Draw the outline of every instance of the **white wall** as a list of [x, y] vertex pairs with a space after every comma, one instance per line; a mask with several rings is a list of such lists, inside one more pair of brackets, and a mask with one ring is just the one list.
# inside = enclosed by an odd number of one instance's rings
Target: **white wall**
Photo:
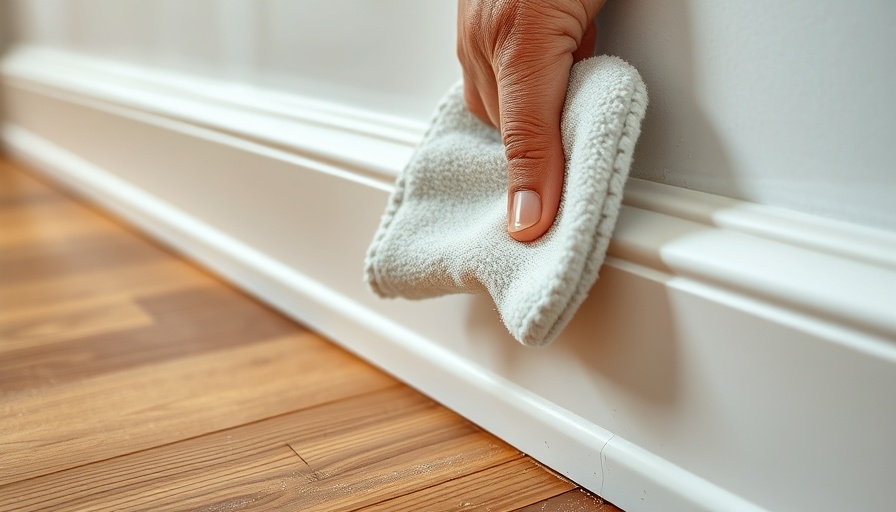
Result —
[[287, 92], [295, 92], [426, 122], [438, 97], [461, 75], [454, 56], [454, 22], [456, 11], [454, 0], [425, 1], [391, 0], [341, 2], [275, 0], [15, 0], [22, 40], [194, 73], [200, 73]]
[[807, 0], [731, 2], [711, 0], [673, 1], [610, 1], [603, 18], [609, 51], [630, 60], [642, 73], [650, 89], [651, 103], [636, 159], [635, 176], [693, 189], [896, 230], [896, 120], [896, 34], [896, 3], [888, 0], [849, 2]]
[[[896, 36], [896, 3], [885, 0], [850, 2], [812, 0], [731, 2], [710, 0], [611, 0], [601, 17], [607, 49], [632, 61], [642, 71], [650, 90], [651, 104], [632, 174], [645, 179], [864, 224], [896, 230], [896, 208], [890, 198], [896, 190], [896, 102], [890, 97], [896, 89]], [[111, 57], [226, 78], [271, 89], [305, 94], [425, 122], [439, 96], [460, 74], [454, 55], [455, 0], [377, 0], [348, 2], [261, 0], [19, 0], [14, 3], [23, 39]]]

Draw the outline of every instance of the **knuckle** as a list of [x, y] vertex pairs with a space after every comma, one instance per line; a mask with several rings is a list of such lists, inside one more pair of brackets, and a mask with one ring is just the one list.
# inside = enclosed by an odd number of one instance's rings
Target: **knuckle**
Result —
[[558, 139], [554, 140], [548, 125], [533, 118], [521, 121], [517, 121], [504, 125], [502, 134], [509, 166], [510, 185], [514, 187], [529, 188], [540, 186], [554, 172], [563, 167], [563, 151]]
[[511, 161], [541, 161], [547, 159], [552, 153], [552, 146], [546, 139], [544, 133], [546, 127], [534, 125], [524, 122], [515, 122], [503, 124], [503, 140], [507, 157]]
[[503, 141], [508, 150], [513, 149], [514, 152], [528, 152], [532, 150], [546, 150], [548, 146], [545, 135], [547, 131], [548, 126], [544, 123], [527, 116], [517, 117], [511, 120], [505, 120], [502, 126], [502, 135]]
[[483, 54], [494, 58], [501, 50], [505, 46], [505, 42], [516, 35], [523, 17], [521, 15], [527, 0], [471, 0], [465, 3], [463, 16], [459, 23], [466, 39], [480, 48]]
[[540, 189], [543, 181], [544, 168], [536, 163], [539, 163], [534, 160], [518, 160], [511, 163], [508, 169], [508, 185], [511, 190], [525, 189], [534, 190]]

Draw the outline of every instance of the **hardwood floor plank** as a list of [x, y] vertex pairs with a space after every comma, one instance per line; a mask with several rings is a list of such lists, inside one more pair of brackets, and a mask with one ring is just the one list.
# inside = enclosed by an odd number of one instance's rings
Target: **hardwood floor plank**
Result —
[[6, 352], [38, 347], [54, 342], [77, 339], [86, 336], [104, 334], [147, 326], [153, 323], [153, 318], [130, 298], [116, 297], [112, 299], [100, 299], [44, 308], [38, 308], [9, 311], [0, 311], [0, 358]]
[[[394, 386], [385, 390], [357, 396], [230, 429], [18, 483], [0, 487], [0, 511], [8, 497], [18, 496], [17, 506], [32, 506], [38, 509], [53, 503], [46, 500], [48, 485], [56, 491], [54, 500], [66, 499], [80, 507], [106, 506], [113, 508], [124, 503], [135, 504], [140, 497], [152, 495], [155, 501], [165, 499], [186, 500], [211, 496], [223, 490], [230, 490], [234, 496], [240, 496], [257, 483], [262, 491], [279, 478], [290, 480], [300, 475], [310, 482], [317, 478], [312, 471], [287, 444], [283, 439], [304, 435], [312, 436], [343, 435], [348, 430], [373, 428], [400, 413], [414, 417], [430, 412], [441, 412], [435, 404], [403, 386]], [[284, 465], [282, 475], [279, 466], [260, 468], [255, 460], [264, 460], [272, 450], [277, 454], [288, 453], [289, 464]], [[238, 476], [201, 485], [209, 474], [232, 473]], [[144, 468], [158, 468], [153, 473]], [[258, 473], [264, 477], [260, 482]]]
[[4, 250], [16, 246], [40, 244], [44, 245], [56, 243], [67, 238], [93, 236], [121, 231], [120, 226], [105, 217], [95, 214], [82, 206], [59, 197], [48, 196], [41, 202], [33, 201], [13, 206], [0, 207], [0, 249]]
[[[6, 503], [15, 503], [16, 510], [40, 510], [64, 503], [79, 510], [162, 509], [268, 509], [277, 507], [295, 510], [353, 510], [360, 501], [377, 502], [519, 458], [523, 455], [404, 385], [380, 390], [176, 443], [0, 487], [0, 511]], [[342, 453], [365, 454], [364, 464], [338, 463], [339, 454], [319, 460], [287, 447], [286, 438], [309, 454], [335, 447]]]
[[326, 478], [321, 480], [308, 492], [301, 492], [294, 489], [290, 490], [290, 507], [294, 504], [298, 509], [312, 511], [349, 511], [395, 497], [410, 493], [496, 465], [521, 457], [522, 454], [508, 450], [504, 444], [492, 436], [480, 432], [444, 441], [401, 454], [381, 465], [371, 465], [362, 470], [353, 470], [342, 475], [340, 479]]
[[[277, 499], [283, 483], [311, 479], [293, 451], [282, 445], [258, 447], [235, 456], [224, 455], [215, 451], [192, 453], [189, 446], [185, 446], [185, 453], [162, 460], [132, 461], [127, 464], [103, 464], [103, 471], [82, 471], [77, 477], [66, 472], [52, 474], [45, 478], [0, 487], [0, 511], [37, 511], [67, 508], [82, 511], [157, 510], [194, 509], [190, 505], [215, 509], [221, 493], [237, 497], [229, 500], [232, 509], [245, 508], [238, 505], [252, 503], [265, 506], [270, 500], [262, 499], [267, 496]], [[227, 449], [227, 445], [217, 445], [218, 451]], [[159, 469], [146, 472], [147, 467]], [[98, 469], [92, 465], [83, 468]]]
[[61, 194], [30, 175], [21, 171], [9, 164], [7, 160], [0, 158], [0, 208], [22, 204], [30, 201], [47, 199], [56, 200], [60, 198]]
[[160, 261], [171, 257], [166, 252], [138, 238], [121, 233], [115, 233], [66, 238], [61, 239], [51, 244], [29, 244], [4, 248], [0, 253], [0, 286], [4, 287], [39, 279], [44, 280], [76, 273]]
[[110, 332], [68, 340], [51, 348], [44, 345], [6, 352], [0, 360], [0, 397], [17, 390], [38, 388], [47, 385], [55, 385], [104, 373], [211, 350], [217, 350], [235, 345], [255, 342], [304, 331], [304, 329], [286, 318], [232, 290], [220, 286], [194, 289], [136, 299], [136, 304], [154, 320], [148, 325], [124, 331]]
[[138, 367], [38, 390], [26, 390], [3, 397], [0, 406], [4, 434], [0, 440], [0, 484], [26, 479], [252, 422], [319, 404], [394, 385], [394, 380], [310, 333], [302, 333], [267, 342], [256, 343]]
[[122, 298], [175, 291], [203, 285], [220, 284], [219, 280], [184, 261], [172, 259], [155, 261], [124, 267], [83, 272], [46, 279], [38, 279], [13, 285], [4, 285], [0, 294], [0, 310], [10, 313], [26, 309], [60, 306], [99, 299], [107, 299]]
[[515, 510], [522, 506], [548, 499], [575, 488], [575, 484], [556, 478], [545, 478], [544, 469], [527, 457], [493, 467], [431, 487], [359, 509], [363, 512], [470, 511], [477, 510], [488, 510], [492, 512], [498, 512]]
[[413, 399], [421, 401], [428, 407], [419, 414], [405, 413], [401, 421], [379, 426], [378, 429], [358, 428], [361, 421], [378, 424], [380, 417], [388, 416], [407, 409], [407, 401], [390, 404], [384, 401], [369, 417], [360, 416], [356, 411], [337, 411], [340, 415], [332, 414], [328, 415], [326, 424], [321, 424], [321, 428], [303, 430], [300, 436], [286, 438], [287, 443], [321, 479], [351, 471], [365, 471], [368, 465], [377, 463], [382, 460], [400, 457], [421, 447], [433, 445], [467, 435], [480, 433], [479, 429], [462, 419], [452, 412], [414, 393]]
[[610, 503], [590, 493], [581, 489], [575, 489], [555, 497], [517, 509], [517, 512], [624, 512]]

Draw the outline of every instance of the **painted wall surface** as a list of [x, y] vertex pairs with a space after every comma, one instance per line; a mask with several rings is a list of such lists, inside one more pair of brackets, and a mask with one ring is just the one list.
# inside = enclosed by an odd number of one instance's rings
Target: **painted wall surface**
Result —
[[[648, 85], [651, 101], [632, 175], [655, 181], [896, 231], [896, 102], [892, 97], [896, 88], [896, 2], [876, 0], [849, 3], [826, 0], [719, 2], [715, 0], [611, 0], [599, 18], [606, 50], [628, 59], [641, 71]], [[211, 76], [360, 107], [424, 122], [441, 94], [460, 74], [454, 53], [455, 0], [374, 0], [350, 2], [263, 0], [17, 0], [10, 5], [21, 40]]]
[[720, 2], [715, 0], [669, 1], [610, 1], [601, 19], [609, 52], [625, 57], [642, 72], [652, 97], [633, 172], [635, 176], [674, 185], [896, 230], [896, 57], [896, 2], [877, 0], [849, 2], [799, 0], [781, 1]]
[[298, 93], [392, 115], [427, 121], [438, 98], [461, 76], [454, 49], [456, 7], [455, 0], [377, 0], [342, 2], [312, 0], [14, 0], [20, 40], [76, 50], [102, 56], [221, 78], [281, 91]]

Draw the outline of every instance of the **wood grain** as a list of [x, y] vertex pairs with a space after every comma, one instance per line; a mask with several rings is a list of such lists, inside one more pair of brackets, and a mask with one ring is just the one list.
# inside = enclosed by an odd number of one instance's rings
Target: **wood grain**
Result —
[[567, 493], [576, 486], [559, 478], [493, 436], [310, 331], [92, 209], [86, 207], [0, 160], [0, 510], [321, 510], [513, 510], [539, 503], [549, 510], [610, 510], [582, 493]]
[[85, 209], [79, 205], [54, 197], [23, 203], [14, 208], [0, 205], [0, 249], [4, 250], [17, 246], [42, 244], [46, 245], [72, 237], [96, 235], [114, 232], [121, 229], [114, 223], [100, 216], [86, 214]]
[[[14, 499], [16, 510], [34, 510], [66, 504], [71, 508], [94, 510], [153, 507], [188, 509], [194, 507], [216, 509], [284, 507], [295, 510], [353, 510], [365, 502], [373, 503], [438, 484], [523, 456], [435, 403], [404, 386], [395, 386], [185, 441], [0, 487], [0, 510]], [[144, 468], [160, 468], [150, 474]]]
[[160, 261], [169, 256], [160, 249], [137, 238], [126, 236], [116, 233], [64, 238], [48, 244], [29, 244], [4, 248], [0, 253], [0, 286], [6, 286], [29, 281], [39, 278], [44, 280], [71, 274]]
[[205, 273], [199, 271], [184, 261], [169, 259], [120, 268], [106, 269], [62, 275], [52, 279], [45, 279], [39, 276], [31, 280], [14, 284], [3, 284], [0, 288], [0, 311], [9, 312], [20, 310], [69, 304], [98, 299], [109, 299], [151, 294], [186, 289], [195, 286], [217, 283], [216, 279]]
[[148, 326], [153, 323], [153, 318], [135, 302], [127, 298], [115, 297], [109, 299], [100, 298], [53, 307], [25, 309], [9, 311], [0, 311], [0, 355], [10, 351], [37, 347], [57, 341], [63, 341]]
[[0, 451], [0, 484], [37, 476], [243, 424], [379, 388], [394, 385], [395, 381], [309, 333], [302, 333], [275, 340], [134, 368], [32, 392], [25, 391], [4, 396], [0, 405], [4, 433]]
[[528, 506], [517, 509], [518, 512], [622, 512], [621, 510], [610, 503], [581, 489], [575, 489], [562, 494]]
[[548, 479], [544, 478], [544, 469], [528, 458], [522, 458], [516, 460], [404, 495], [363, 508], [362, 512], [373, 512], [462, 511], [488, 510], [492, 512], [498, 512], [515, 510], [522, 505], [539, 502], [575, 488], [575, 484], [556, 478]]
[[49, 384], [57, 384], [101, 374], [111, 370], [119, 371], [126, 368], [256, 341], [264, 340], [305, 331], [301, 327], [258, 303], [247, 300], [245, 296], [223, 287], [214, 287], [189, 290], [137, 299], [134, 303], [153, 320], [149, 325], [123, 331], [116, 331], [75, 338], [50, 348], [44, 345], [6, 352], [0, 360], [0, 396], [22, 389], [34, 389]]

